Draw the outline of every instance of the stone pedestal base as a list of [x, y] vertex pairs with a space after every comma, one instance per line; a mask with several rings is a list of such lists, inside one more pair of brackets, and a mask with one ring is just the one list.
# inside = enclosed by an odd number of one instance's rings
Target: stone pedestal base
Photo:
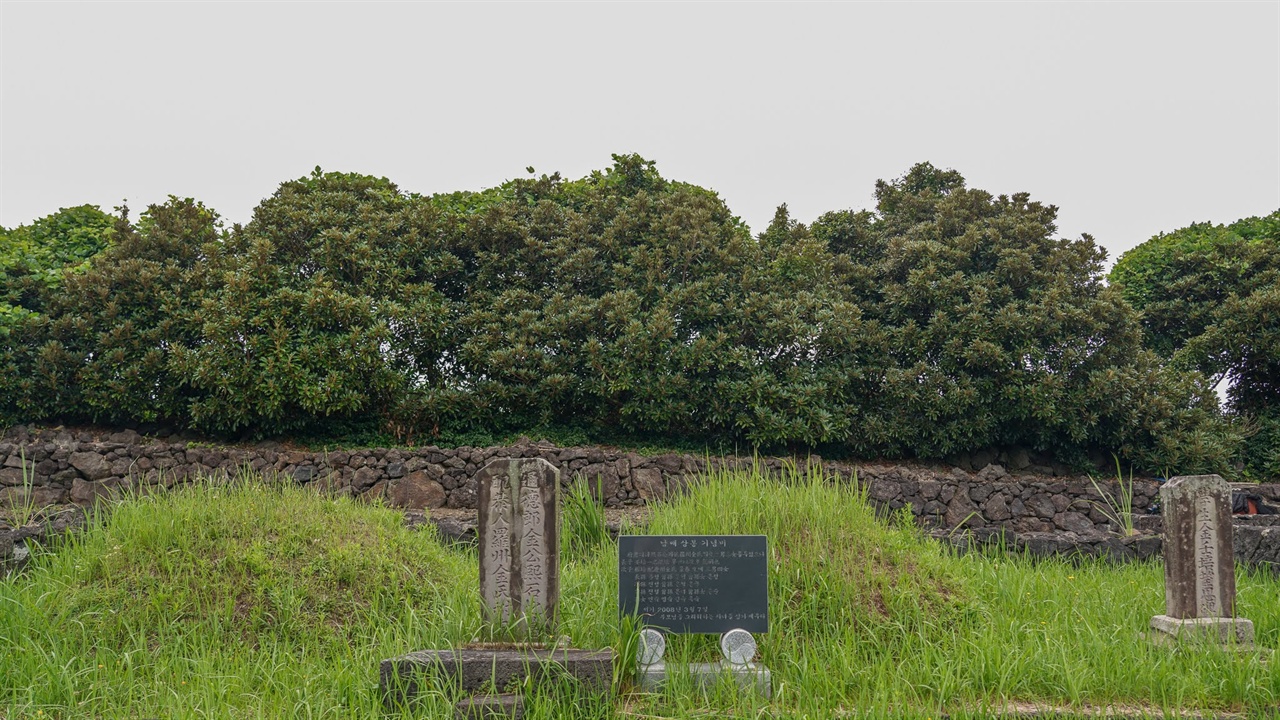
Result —
[[771, 697], [771, 676], [768, 668], [754, 664], [736, 665], [724, 662], [715, 663], [694, 663], [686, 665], [669, 665], [663, 662], [640, 667], [638, 671], [638, 683], [641, 689], [650, 692], [656, 691], [669, 680], [671, 676], [687, 672], [696, 684], [704, 688], [714, 687], [724, 677], [730, 677], [744, 690], [757, 692], [767, 699]]
[[1150, 624], [1157, 640], [1165, 639], [1183, 641], [1215, 642], [1223, 644], [1252, 645], [1254, 636], [1254, 627], [1251, 620], [1240, 618], [1175, 618], [1165, 615], [1157, 615], [1152, 618]]
[[480, 695], [464, 699], [455, 705], [455, 720], [522, 720], [524, 713], [523, 698], [517, 694], [501, 694], [499, 695]]
[[422, 690], [423, 681], [434, 675], [437, 683], [447, 687], [456, 687], [468, 695], [495, 690], [500, 693], [508, 688], [523, 685], [527, 679], [533, 686], [557, 682], [562, 678], [573, 678], [586, 690], [605, 694], [611, 690], [614, 652], [610, 649], [592, 651], [573, 649], [461, 649], [421, 651], [382, 661], [380, 668], [380, 685], [386, 704], [390, 706], [411, 703]]

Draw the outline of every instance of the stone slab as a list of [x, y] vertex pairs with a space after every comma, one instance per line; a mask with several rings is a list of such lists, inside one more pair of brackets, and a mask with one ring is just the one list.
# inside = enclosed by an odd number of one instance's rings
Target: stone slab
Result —
[[554, 627], [559, 594], [559, 470], [542, 458], [494, 459], [477, 474], [478, 494], [479, 581], [487, 617], [492, 621]]
[[766, 699], [771, 698], [771, 674], [768, 668], [754, 664], [735, 665], [725, 662], [711, 663], [672, 664], [660, 663], [640, 667], [637, 672], [637, 682], [640, 688], [647, 692], [657, 692], [672, 678], [687, 673], [696, 685], [705, 689], [713, 688], [727, 675], [744, 690], [757, 692]]
[[1233, 549], [1233, 530], [1230, 511], [1231, 488], [1218, 475], [1177, 476], [1160, 488], [1164, 530], [1163, 550], [1165, 566], [1166, 615], [1176, 618], [1234, 617], [1235, 613], [1235, 573]]
[[382, 661], [380, 668], [380, 686], [387, 704], [403, 703], [412, 700], [420, 691], [420, 682], [424, 675], [435, 675], [445, 685], [472, 694], [492, 688], [502, 691], [529, 678], [534, 684], [557, 681], [566, 676], [574, 678], [584, 687], [602, 693], [611, 690], [614, 653], [611, 648], [597, 651], [572, 649], [461, 649], [457, 650], [425, 650]]
[[618, 541], [618, 607], [622, 615], [638, 615], [646, 626], [676, 633], [721, 633], [736, 629], [762, 633], [768, 633], [768, 541], [765, 535], [623, 535]]
[[1151, 619], [1151, 628], [1161, 635], [1183, 641], [1205, 641], [1225, 644], [1252, 645], [1254, 637], [1254, 626], [1251, 620], [1240, 618], [1206, 617], [1202, 618], [1176, 618], [1166, 615], [1157, 615]]
[[518, 694], [489, 694], [470, 697], [458, 702], [455, 706], [455, 720], [494, 720], [500, 718], [506, 720], [519, 720], [524, 717], [524, 705], [522, 696]]

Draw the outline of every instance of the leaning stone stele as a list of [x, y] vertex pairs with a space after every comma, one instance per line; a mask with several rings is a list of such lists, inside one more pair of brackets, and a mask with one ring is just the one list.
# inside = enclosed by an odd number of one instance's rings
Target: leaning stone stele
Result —
[[1251, 643], [1253, 636], [1252, 621], [1236, 617], [1235, 608], [1236, 589], [1231, 514], [1231, 487], [1217, 475], [1175, 477], [1160, 489], [1163, 510], [1166, 614], [1153, 617], [1150, 626], [1159, 633], [1179, 638], [1198, 637], [1224, 642]]
[[559, 592], [559, 545], [558, 508], [559, 470], [542, 458], [493, 460], [478, 473], [479, 501], [478, 525], [481, 593], [488, 619], [505, 625], [534, 626], [547, 630], [554, 630]]

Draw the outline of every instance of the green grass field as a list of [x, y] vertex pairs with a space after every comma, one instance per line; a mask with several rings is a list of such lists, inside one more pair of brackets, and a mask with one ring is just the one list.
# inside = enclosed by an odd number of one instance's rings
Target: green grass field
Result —
[[[474, 551], [440, 544], [431, 530], [407, 531], [398, 512], [287, 486], [244, 480], [228, 485], [199, 485], [158, 496], [130, 499], [92, 522], [88, 531], [34, 557], [27, 569], [0, 582], [0, 718], [190, 718], [451, 717], [450, 698], [435, 694], [414, 711], [384, 711], [377, 688], [377, 661], [415, 649], [456, 646], [483, 635]], [[773, 483], [748, 472], [712, 476], [689, 496], [657, 509], [645, 533], [764, 533], [770, 537], [771, 633], [759, 637], [761, 660], [775, 675], [772, 702], [720, 690], [706, 695], [679, 683], [660, 695], [638, 694], [624, 683], [613, 700], [556, 695], [531, 697], [527, 718], [902, 717], [988, 717], [1015, 702], [1068, 707], [1073, 714], [1110, 703], [1145, 710], [1155, 717], [1192, 710], [1233, 711], [1248, 717], [1273, 717], [1280, 702], [1280, 660], [1268, 660], [1280, 643], [1280, 580], [1241, 571], [1238, 610], [1256, 623], [1258, 651], [1232, 652], [1210, 646], [1158, 648], [1141, 636], [1151, 616], [1164, 611], [1162, 566], [1036, 561], [996, 554], [958, 557], [903, 522], [880, 522], [856, 492], [808, 477]], [[575, 540], [563, 557], [561, 627], [578, 647], [623, 647], [628, 638], [617, 620], [615, 546], [566, 529]], [[716, 660], [715, 637], [673, 637], [668, 658]], [[578, 524], [581, 511], [566, 513], [566, 524]]]

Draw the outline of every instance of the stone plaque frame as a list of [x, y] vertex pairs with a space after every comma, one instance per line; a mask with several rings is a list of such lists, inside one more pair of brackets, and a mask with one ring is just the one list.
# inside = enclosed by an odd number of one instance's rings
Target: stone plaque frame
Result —
[[768, 543], [765, 535], [707, 535], [635, 536], [623, 535], [618, 541], [619, 609], [621, 614], [638, 614], [645, 625], [676, 633], [720, 633], [737, 628], [756, 633], [768, 633]]

